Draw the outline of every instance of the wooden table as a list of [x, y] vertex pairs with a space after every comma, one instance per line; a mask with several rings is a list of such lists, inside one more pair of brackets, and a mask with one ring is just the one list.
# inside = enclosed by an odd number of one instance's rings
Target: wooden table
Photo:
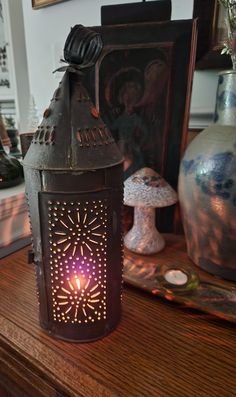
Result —
[[19, 397], [31, 396], [36, 397], [66, 396], [105, 397], [229, 397], [236, 397], [236, 329], [234, 325], [194, 310], [184, 308], [134, 289], [126, 287], [124, 292], [122, 321], [117, 330], [103, 340], [87, 344], [71, 344], [51, 338], [40, 329], [38, 323], [38, 309], [36, 297], [34, 270], [32, 266], [26, 264], [27, 247], [0, 261], [0, 385], [0, 397], [10, 396]]

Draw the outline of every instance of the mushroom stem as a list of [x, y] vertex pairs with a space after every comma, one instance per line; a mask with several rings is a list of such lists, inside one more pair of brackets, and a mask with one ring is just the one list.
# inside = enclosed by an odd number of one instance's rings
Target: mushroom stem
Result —
[[158, 252], [164, 248], [165, 244], [164, 240], [160, 233], [157, 230], [155, 226], [155, 208], [151, 207], [134, 207], [134, 223], [132, 228], [126, 235], [124, 239], [124, 243], [127, 248], [132, 251], [140, 254], [149, 255]]

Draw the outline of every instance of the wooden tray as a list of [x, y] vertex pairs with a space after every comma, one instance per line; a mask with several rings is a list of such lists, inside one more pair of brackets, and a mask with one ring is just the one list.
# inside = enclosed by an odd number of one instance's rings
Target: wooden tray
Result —
[[150, 256], [138, 255], [125, 250], [124, 265], [124, 281], [128, 284], [142, 289], [150, 293], [161, 297], [214, 315], [229, 321], [236, 323], [236, 283], [226, 281], [207, 273], [196, 266], [193, 263], [187, 256], [184, 236], [170, 235], [165, 235], [166, 243], [165, 249], [158, 254]]

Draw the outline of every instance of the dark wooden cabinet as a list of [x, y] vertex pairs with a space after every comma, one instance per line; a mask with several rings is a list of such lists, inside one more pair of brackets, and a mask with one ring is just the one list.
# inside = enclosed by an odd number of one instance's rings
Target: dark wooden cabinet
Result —
[[3, 388], [0, 384], [0, 397], [14, 397], [12, 393], [6, 390], [4, 386]]

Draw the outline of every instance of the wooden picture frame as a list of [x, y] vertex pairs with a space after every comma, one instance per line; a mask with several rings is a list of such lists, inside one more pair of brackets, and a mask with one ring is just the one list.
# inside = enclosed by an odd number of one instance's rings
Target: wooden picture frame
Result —
[[225, 41], [226, 39], [227, 41], [227, 27], [225, 21], [226, 14], [226, 10], [217, 0], [214, 5], [214, 12], [212, 26], [212, 45], [213, 49], [217, 50], [219, 49], [221, 50]]
[[[174, 21], [94, 27], [93, 29], [101, 34], [104, 46], [102, 55], [96, 65], [95, 69], [91, 71], [88, 82], [90, 94], [94, 92], [95, 86], [95, 101], [102, 118], [112, 132], [115, 139], [121, 148], [125, 158], [124, 167], [125, 179], [137, 170], [145, 166], [153, 168], [165, 178], [177, 190], [178, 171], [181, 155], [186, 145], [191, 89], [195, 57], [196, 37], [196, 21], [186, 20], [184, 21]], [[174, 209], [170, 208], [162, 209], [158, 217], [158, 225], [162, 231], [174, 231]]]
[[32, 8], [36, 10], [41, 8], [54, 5], [67, 0], [31, 0], [32, 2]]
[[193, 15], [194, 18], [198, 18], [199, 22], [198, 24], [199, 30], [198, 35], [197, 56], [196, 69], [225, 69], [232, 67], [230, 56], [225, 54], [222, 56], [221, 51], [223, 47], [224, 40], [227, 36], [226, 25], [224, 21], [224, 17], [225, 11], [223, 6], [219, 4], [219, 0], [194, 0]]

